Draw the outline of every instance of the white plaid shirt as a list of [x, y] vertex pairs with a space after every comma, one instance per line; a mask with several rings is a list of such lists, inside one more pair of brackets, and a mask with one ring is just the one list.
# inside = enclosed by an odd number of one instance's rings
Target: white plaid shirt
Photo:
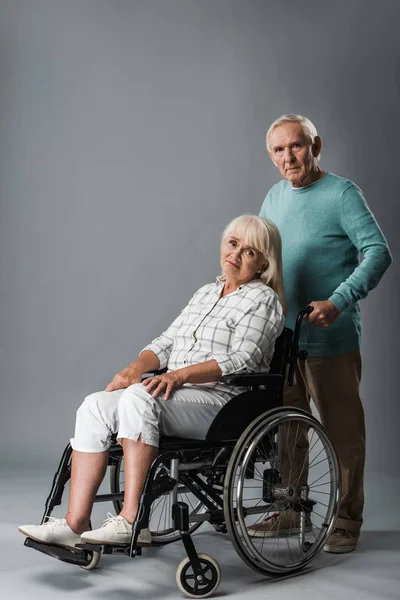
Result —
[[[167, 367], [169, 371], [215, 359], [224, 375], [238, 373], [249, 373], [269, 370], [269, 364], [273, 354], [275, 341], [283, 329], [284, 323], [283, 309], [278, 296], [272, 289], [258, 280], [253, 280], [224, 297], [220, 297], [224, 283], [217, 279], [216, 283], [207, 284], [199, 289], [168, 329], [142, 350], [150, 350], [156, 354], [160, 362], [160, 369]], [[201, 386], [210, 388], [228, 400], [245, 389], [227, 385], [220, 381], [200, 384], [184, 384], [194, 387]]]

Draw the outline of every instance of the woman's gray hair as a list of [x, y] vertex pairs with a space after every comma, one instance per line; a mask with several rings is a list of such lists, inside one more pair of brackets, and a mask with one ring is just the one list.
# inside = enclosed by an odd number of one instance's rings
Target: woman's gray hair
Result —
[[311, 143], [314, 143], [314, 140], [317, 135], [317, 130], [313, 123], [307, 118], [301, 115], [293, 114], [285, 114], [280, 117], [273, 122], [270, 126], [267, 132], [266, 137], [266, 147], [268, 152], [271, 152], [271, 148], [269, 143], [269, 139], [274, 129], [280, 125], [287, 123], [298, 123], [302, 125], [304, 131], [311, 141]]
[[281, 238], [278, 230], [274, 223], [267, 219], [253, 215], [242, 215], [232, 220], [227, 226], [223, 232], [222, 237], [222, 242], [228, 237], [233, 236], [242, 237], [248, 245], [257, 250], [263, 255], [266, 265], [259, 275], [259, 279], [274, 290], [278, 294], [285, 313], [286, 311], [286, 306], [283, 282], [282, 267], [282, 249]]

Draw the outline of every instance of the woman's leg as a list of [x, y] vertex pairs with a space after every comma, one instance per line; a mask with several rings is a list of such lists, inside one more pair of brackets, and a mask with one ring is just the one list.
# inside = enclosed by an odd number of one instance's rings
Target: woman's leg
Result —
[[[120, 515], [107, 520], [101, 529], [83, 533], [82, 539], [91, 543], [110, 544], [126, 544], [131, 540], [132, 524], [136, 517], [140, 498], [147, 473], [158, 452], [160, 431], [164, 434], [201, 439], [205, 437], [208, 428], [217, 413], [226, 401], [220, 396], [212, 391], [192, 388], [186, 388], [176, 391], [170, 400], [154, 399], [141, 384], [135, 384], [123, 391], [118, 403], [118, 441], [122, 444], [124, 452], [124, 504]], [[147, 535], [143, 530], [137, 541], [147, 544]]]
[[167, 401], [160, 399], [155, 400], [140, 384], [128, 389], [121, 398], [118, 407], [120, 428], [118, 434], [118, 438], [124, 449], [124, 472], [125, 478], [124, 487], [124, 504], [121, 514], [131, 525], [135, 519], [141, 494], [147, 473], [158, 452], [158, 446], [160, 431], [164, 434], [186, 437], [204, 438], [211, 422], [225, 401], [219, 396], [211, 391], [193, 388], [185, 388], [175, 391], [171, 399]]
[[90, 529], [90, 517], [95, 496], [104, 477], [107, 466], [109, 451], [99, 452], [82, 452], [74, 450], [72, 454], [71, 479], [68, 510], [65, 518], [68, 524], [73, 531], [80, 534]]
[[[117, 413], [118, 428], [117, 437], [123, 448], [124, 458], [124, 502], [122, 511], [118, 516], [108, 518], [101, 528], [83, 533], [82, 539], [90, 543], [109, 544], [125, 544], [130, 542], [132, 531], [132, 525], [136, 517], [140, 498], [147, 473], [158, 452], [158, 418], [159, 410], [156, 402], [144, 389], [141, 384], [135, 384], [123, 390], [118, 402]], [[138, 542], [146, 544], [152, 542], [148, 532], [142, 532]]]
[[148, 470], [158, 453], [158, 447], [143, 443], [140, 437], [137, 441], [131, 440], [125, 438], [121, 440], [124, 454], [124, 501], [123, 508], [120, 514], [131, 524], [135, 521], [140, 498]]
[[74, 438], [70, 441], [73, 448], [71, 471], [71, 479], [68, 510], [65, 518], [69, 526], [77, 533], [89, 530], [90, 517], [94, 500], [99, 487], [104, 477], [108, 462], [110, 440], [112, 433], [118, 430], [118, 403], [124, 389], [112, 392], [97, 392], [87, 397], [77, 412]]
[[118, 403], [118, 420], [119, 424], [118, 435], [118, 441], [122, 444], [124, 455], [124, 502], [121, 514], [131, 525], [135, 519], [142, 491], [148, 470], [158, 453], [159, 430], [159, 415], [160, 411], [156, 401], [145, 389], [141, 384], [135, 384], [125, 390]]
[[90, 516], [95, 495], [102, 480], [107, 466], [108, 452], [112, 433], [118, 431], [118, 416], [117, 412], [118, 402], [123, 390], [112, 392], [98, 392], [87, 397], [77, 412], [75, 435], [71, 442], [73, 450], [72, 461], [70, 495], [67, 516], [63, 519], [50, 519], [41, 525], [26, 525], [18, 527], [21, 533], [37, 541], [73, 548], [81, 541], [81, 533], [88, 529]]
[[210, 389], [192, 386], [194, 387], [184, 387], [175, 391], [172, 397], [168, 401], [158, 400], [161, 410], [160, 419], [160, 434], [167, 436], [175, 436], [192, 439], [205, 439], [210, 426], [217, 414], [228, 400]]

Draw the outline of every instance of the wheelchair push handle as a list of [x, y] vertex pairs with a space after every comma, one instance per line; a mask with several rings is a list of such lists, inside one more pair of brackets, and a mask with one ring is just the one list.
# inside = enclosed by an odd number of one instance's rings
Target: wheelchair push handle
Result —
[[307, 305], [305, 308], [300, 311], [299, 315], [303, 315], [303, 317], [312, 313], [314, 309], [314, 307], [310, 305]]
[[304, 317], [312, 313], [314, 309], [312, 306], [308, 305], [298, 313], [296, 321], [292, 343], [292, 354], [290, 357], [290, 365], [288, 373], [288, 382], [289, 386], [293, 386], [295, 368], [298, 358], [303, 359], [307, 358], [307, 353], [304, 349], [299, 351], [298, 347], [300, 335], [301, 328]]
[[305, 316], [307, 315], [307, 316], [312, 313], [314, 309], [312, 306], [308, 305], [298, 313], [296, 320], [294, 332], [293, 340], [297, 345], [299, 341], [299, 340], [302, 323]]

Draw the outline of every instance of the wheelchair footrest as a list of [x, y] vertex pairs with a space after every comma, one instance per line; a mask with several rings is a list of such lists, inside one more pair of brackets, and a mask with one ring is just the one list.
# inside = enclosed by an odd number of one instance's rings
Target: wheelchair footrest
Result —
[[77, 549], [77, 552], [55, 545], [47, 544], [27, 538], [25, 541], [25, 545], [64, 562], [81, 566], [86, 566], [91, 563], [91, 558], [87, 557], [85, 552]]
[[76, 544], [76, 548], [89, 551], [97, 552], [101, 552], [103, 551], [103, 547], [102, 545], [86, 543], [78, 543], [80, 544]]
[[[102, 545], [86, 543], [80, 543], [75, 546], [80, 549], [92, 552], [100, 552], [103, 554], [119, 554], [129, 555], [130, 548], [130, 544], [118, 545], [106, 544]], [[141, 553], [141, 548], [138, 548], [137, 554], [140, 555]]]

